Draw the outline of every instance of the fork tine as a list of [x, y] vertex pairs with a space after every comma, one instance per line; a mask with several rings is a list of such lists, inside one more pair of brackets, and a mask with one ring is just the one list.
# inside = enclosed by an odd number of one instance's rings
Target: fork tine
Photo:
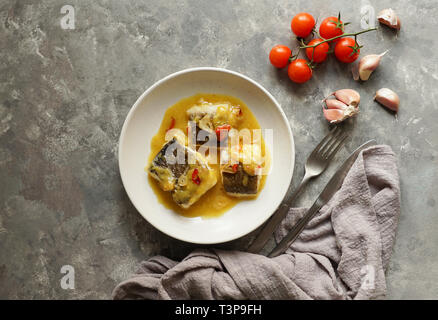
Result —
[[336, 132], [331, 138], [324, 146], [319, 152], [321, 156], [325, 155], [332, 147], [335, 142], [338, 141], [339, 137], [342, 135], [343, 131], [344, 130], [340, 129], [336, 131]]
[[328, 156], [331, 152], [337, 145], [340, 140], [344, 138], [344, 134], [342, 130], [339, 134], [334, 137], [333, 138], [323, 151], [320, 157], [327, 158]]
[[343, 144], [348, 137], [348, 134], [344, 134], [333, 146], [334, 147], [330, 149], [332, 150], [329, 150], [328, 154], [324, 154], [325, 159], [330, 160], [332, 159], [337, 152], [343, 145]]
[[322, 140], [314, 149], [309, 158], [318, 152], [324, 145], [325, 147], [326, 142], [330, 140], [335, 133], [336, 132], [338, 131], [338, 127], [336, 125], [334, 128], [330, 130], [330, 131]]

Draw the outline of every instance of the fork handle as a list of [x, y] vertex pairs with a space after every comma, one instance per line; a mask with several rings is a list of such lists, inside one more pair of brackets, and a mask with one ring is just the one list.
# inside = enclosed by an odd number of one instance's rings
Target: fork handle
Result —
[[263, 248], [271, 236], [286, 216], [288, 212], [290, 207], [297, 196], [312, 177], [313, 176], [305, 175], [299, 186], [287, 200], [282, 202], [282, 204], [278, 207], [276, 211], [271, 217], [251, 244], [247, 250], [248, 252], [253, 253], [259, 253]]

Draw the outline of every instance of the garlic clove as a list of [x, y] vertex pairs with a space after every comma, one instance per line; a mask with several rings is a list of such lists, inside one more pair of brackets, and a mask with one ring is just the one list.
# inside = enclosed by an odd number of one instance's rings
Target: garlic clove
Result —
[[400, 100], [397, 94], [393, 91], [387, 88], [380, 88], [376, 93], [374, 99], [381, 104], [387, 108], [395, 112], [399, 112], [398, 111]]
[[323, 108], [323, 113], [325, 118], [331, 123], [336, 123], [340, 122], [344, 120], [344, 114], [343, 110], [337, 109], [327, 109]]
[[379, 66], [381, 58], [389, 51], [386, 51], [381, 54], [373, 54], [364, 56], [364, 57], [360, 60], [358, 69], [360, 80], [364, 81], [368, 80], [372, 72]]
[[339, 100], [345, 104], [351, 106], [358, 106], [360, 102], [360, 96], [358, 92], [352, 89], [342, 89], [334, 92], [333, 95]]
[[328, 109], [339, 109], [343, 110], [347, 108], [347, 105], [341, 101], [340, 101], [336, 99], [326, 99], [324, 101]]
[[377, 17], [378, 21], [383, 24], [388, 26], [391, 28], [399, 30], [401, 28], [401, 24], [400, 20], [393, 9], [389, 8], [390, 9], [384, 9], [380, 11]]
[[349, 105], [346, 109], [327, 109], [323, 108], [324, 117], [331, 123], [339, 123], [359, 113], [359, 109], [360, 108]]

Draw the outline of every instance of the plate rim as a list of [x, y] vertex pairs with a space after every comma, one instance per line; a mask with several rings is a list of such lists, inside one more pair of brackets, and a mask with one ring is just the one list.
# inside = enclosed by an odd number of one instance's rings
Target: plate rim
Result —
[[191, 240], [171, 234], [150, 221], [141, 213], [126, 186], [123, 174], [122, 173], [121, 158], [122, 152], [122, 141], [127, 131], [128, 123], [133, 116], [135, 111], [146, 96], [156, 88], [162, 84], [174, 78], [183, 74], [200, 71], [213, 71], [227, 73], [241, 78], [251, 83], [261, 90], [274, 104], [280, 113], [285, 122], [290, 139], [292, 155], [291, 160], [292, 162], [290, 171], [291, 181], [289, 182], [289, 186], [285, 191], [282, 198], [284, 199], [290, 187], [293, 177], [296, 157], [294, 137], [292, 131], [289, 121], [282, 107], [270, 92], [257, 82], [249, 77], [238, 72], [223, 68], [213, 67], [192, 67], [175, 72], [168, 75], [157, 81], [144, 91], [137, 99], [130, 109], [123, 123], [123, 124], [118, 142], [118, 159], [119, 173], [123, 187], [130, 201], [140, 215], [155, 228], [161, 232], [175, 239], [189, 243], [198, 244], [216, 244], [229, 242], [243, 237], [251, 233], [265, 223], [275, 212], [275, 210], [263, 221], [250, 230], [239, 236], [231, 236], [221, 241], [209, 241]]

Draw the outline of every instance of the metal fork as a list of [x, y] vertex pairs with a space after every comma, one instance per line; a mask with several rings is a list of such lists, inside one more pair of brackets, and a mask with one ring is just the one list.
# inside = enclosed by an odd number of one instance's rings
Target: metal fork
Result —
[[251, 244], [248, 249], [248, 252], [256, 253], [260, 252], [270, 237], [284, 218], [285, 218], [293, 202], [297, 196], [310, 179], [320, 175], [327, 167], [330, 161], [341, 147], [348, 136], [341, 127], [337, 126], [331, 130], [315, 148], [308, 158], [305, 165], [305, 174], [299, 186], [287, 200], [283, 201], [277, 210], [268, 221], [256, 238]]

